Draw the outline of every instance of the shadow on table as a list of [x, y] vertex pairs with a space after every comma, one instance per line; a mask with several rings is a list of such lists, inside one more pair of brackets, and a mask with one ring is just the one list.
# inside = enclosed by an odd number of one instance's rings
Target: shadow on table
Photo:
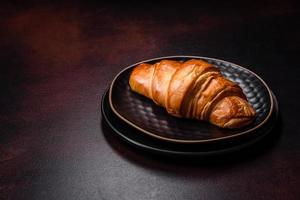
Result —
[[161, 170], [168, 169], [172, 169], [172, 166], [177, 169], [181, 167], [196, 167], [204, 166], [212, 168], [217, 167], [221, 167], [235, 165], [241, 163], [250, 162], [264, 155], [273, 148], [276, 144], [281, 135], [282, 129], [282, 121], [280, 113], [279, 115], [276, 124], [270, 133], [265, 136], [254, 144], [234, 152], [226, 153], [221, 155], [207, 156], [203, 157], [191, 156], [172, 156], [162, 155], [155, 153], [147, 152], [135, 147], [120, 139], [106, 123], [103, 119], [101, 125], [105, 138], [112, 148], [117, 153], [125, 159], [135, 164], [140, 165], [143, 167], [160, 169]]

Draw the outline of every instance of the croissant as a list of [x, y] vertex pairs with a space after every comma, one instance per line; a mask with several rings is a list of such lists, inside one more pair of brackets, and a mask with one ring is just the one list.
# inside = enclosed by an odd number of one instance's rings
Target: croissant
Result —
[[158, 105], [166, 108], [167, 112], [173, 116], [189, 118], [207, 121], [221, 128], [239, 128], [249, 124], [255, 119], [255, 111], [247, 101], [247, 99], [242, 90], [236, 83], [224, 78], [218, 68], [200, 59], [191, 59], [185, 62], [181, 62], [170, 60], [163, 60], [152, 65], [145, 63], [140, 64], [134, 68], [130, 75], [129, 84], [132, 90], [153, 100]]

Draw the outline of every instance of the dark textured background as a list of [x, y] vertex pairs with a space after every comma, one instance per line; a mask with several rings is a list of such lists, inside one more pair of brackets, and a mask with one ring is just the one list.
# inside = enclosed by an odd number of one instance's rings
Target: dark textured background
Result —
[[[177, 199], [300, 199], [299, 185], [300, 151], [300, 128], [299, 124], [300, 78], [299, 56], [300, 38], [300, 7], [291, 1], [272, 1], [272, 3], [218, 3], [214, 1], [200, 4], [189, 3], [139, 4], [134, 3], [122, 4], [109, 4], [74, 2], [69, 1], [45, 2], [32, 1], [25, 3], [16, 1], [12, 3], [0, 3], [0, 121], [0, 199], [124, 199], [128, 200]], [[119, 141], [110, 129], [101, 123], [100, 100], [103, 93], [116, 73], [132, 63], [155, 57], [180, 54], [206, 56], [227, 60], [247, 67], [261, 76], [270, 86], [279, 100], [282, 122], [277, 128], [280, 135], [274, 142], [256, 153], [250, 153], [230, 158], [218, 158], [218, 161], [190, 161], [170, 160], [145, 154]]]

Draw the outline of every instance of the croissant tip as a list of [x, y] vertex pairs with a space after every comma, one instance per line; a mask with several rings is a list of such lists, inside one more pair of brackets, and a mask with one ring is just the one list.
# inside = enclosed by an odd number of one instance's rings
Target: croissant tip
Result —
[[225, 128], [232, 129], [236, 129], [244, 127], [249, 125], [253, 122], [254, 118], [250, 117], [246, 117], [242, 118], [235, 118], [231, 119], [222, 126]]

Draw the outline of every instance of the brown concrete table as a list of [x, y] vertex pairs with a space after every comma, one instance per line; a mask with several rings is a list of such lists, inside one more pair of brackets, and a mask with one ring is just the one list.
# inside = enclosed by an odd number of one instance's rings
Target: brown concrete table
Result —
[[[76, 2], [38, 3], [32, 0], [31, 3], [0, 3], [0, 86], [1, 90], [0, 109], [0, 199], [115, 199], [142, 200], [179, 199], [300, 199], [299, 183], [300, 151], [300, 125], [299, 120], [300, 82], [299, 51], [300, 45], [299, 28], [300, 8], [289, 0], [267, 4], [218, 3], [214, 2], [199, 4], [188, 3], [140, 4], [130, 3], [121, 5]], [[247, 67], [261, 76], [269, 85], [278, 98], [280, 106], [281, 118], [274, 133], [278, 133], [277, 138], [249, 150], [216, 160], [196, 159], [192, 160], [163, 158], [141, 152], [121, 141], [101, 120], [100, 104], [101, 96], [114, 76], [123, 68], [135, 62], [155, 57], [183, 54], [205, 56], [227, 60]]]

